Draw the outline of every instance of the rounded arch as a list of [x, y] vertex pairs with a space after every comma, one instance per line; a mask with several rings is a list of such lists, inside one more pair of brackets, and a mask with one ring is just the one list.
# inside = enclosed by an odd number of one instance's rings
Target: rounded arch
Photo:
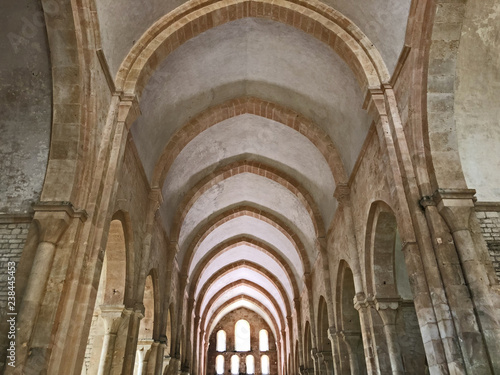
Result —
[[328, 335], [330, 324], [328, 318], [328, 306], [326, 300], [323, 296], [320, 296], [318, 304], [318, 313], [317, 322], [316, 326], [318, 330], [317, 339], [318, 337], [318, 352], [332, 352], [331, 345]]
[[401, 295], [407, 299], [413, 299], [409, 283], [404, 257], [401, 250], [402, 244], [398, 229], [397, 219], [391, 207], [386, 203], [382, 201], [376, 201], [371, 204], [366, 228], [365, 245], [366, 292], [370, 295], [388, 298], [397, 298]]
[[[284, 325], [284, 318], [282, 314], [280, 314], [280, 309], [278, 303], [274, 297], [267, 290], [261, 286], [257, 284], [247, 280], [240, 280], [233, 283], [229, 284], [217, 292], [211, 299], [207, 305], [212, 307], [218, 299], [225, 293], [230, 290], [238, 287], [244, 285], [254, 289], [261, 294], [267, 298], [278, 313], [280, 315], [276, 317], [279, 321], [282, 328]], [[208, 316], [206, 313], [200, 320], [200, 327], [205, 327], [205, 320]], [[202, 315], [206, 312], [201, 312], [201, 304], [196, 305], [196, 314]], [[271, 311], [268, 308], [267, 311]], [[261, 305], [264, 306], [264, 304]]]
[[148, 341], [153, 339], [155, 322], [159, 321], [157, 319], [159, 312], [159, 305], [157, 295], [158, 294], [157, 281], [154, 277], [158, 275], [156, 273], [153, 269], [146, 278], [144, 286], [143, 304], [144, 306], [144, 317], [140, 320], [139, 337], [139, 341], [148, 340]]
[[[111, 268], [110, 271], [114, 274], [124, 274], [120, 278], [124, 277], [123, 282], [121, 303], [127, 306], [130, 304], [134, 292], [133, 288], [134, 268], [134, 255], [133, 246], [134, 242], [132, 221], [128, 212], [120, 210], [113, 214], [110, 224], [105, 254], [107, 258], [107, 266]], [[108, 291], [106, 292], [116, 295], [120, 293], [118, 288], [116, 292]], [[113, 247], [112, 254], [108, 250], [108, 246]]]
[[239, 319], [235, 324], [235, 340], [234, 338], [235, 345], [235, 351], [249, 351], [251, 346], [250, 341], [250, 328], [251, 330], [250, 324], [247, 320], [243, 319]]
[[219, 320], [224, 316], [220, 316], [222, 312], [228, 313], [227, 309], [232, 307], [236, 308], [240, 307], [237, 302], [246, 302], [250, 305], [256, 306], [262, 313], [260, 313], [254, 310], [257, 314], [261, 315], [268, 324], [273, 332], [274, 338], [278, 342], [277, 338], [279, 337], [279, 326], [275, 318], [265, 306], [259, 301], [249, 296], [242, 295], [240, 296], [236, 296], [226, 302], [215, 311], [211, 314], [207, 311], [204, 317], [205, 325], [205, 331], [209, 336], [216, 325], [218, 320]]
[[209, 265], [216, 260], [217, 256], [223, 253], [241, 245], [246, 245], [259, 250], [270, 256], [277, 264], [281, 266], [287, 277], [289, 282], [293, 289], [293, 297], [298, 299], [299, 291], [299, 287], [292, 271], [288, 263], [279, 253], [268, 244], [258, 240], [243, 235], [228, 240], [221, 243], [217, 246], [209, 251], [205, 255], [198, 263], [198, 265], [189, 276], [190, 282], [190, 295], [193, 295], [200, 280], [200, 276]]
[[123, 62], [116, 77], [116, 88], [127, 93], [140, 93], [157, 64], [180, 45], [197, 35], [209, 29], [237, 19], [249, 17], [258, 17], [267, 18], [296, 27], [311, 35], [329, 46], [345, 60], [357, 78], [361, 88], [380, 87], [381, 82], [389, 82], [388, 71], [378, 51], [356, 25], [333, 9], [316, 1], [311, 1], [307, 7], [287, 1], [262, 1], [234, 0], [229, 3], [216, 3], [204, 0], [187, 3], [158, 20], [141, 38], [134, 46]]
[[224, 180], [236, 175], [243, 173], [251, 173], [271, 180], [278, 183], [287, 189], [295, 195], [306, 209], [310, 216], [317, 237], [325, 237], [324, 222], [316, 203], [306, 189], [296, 180], [284, 173], [260, 162], [241, 160], [224, 166], [211, 173], [200, 181], [185, 195], [184, 199], [178, 207], [171, 233], [171, 238], [179, 238], [181, 226], [187, 214], [195, 202], [201, 195], [212, 187]]
[[307, 369], [312, 369], [313, 367], [313, 361], [311, 356], [313, 347], [311, 330], [309, 321], [306, 321], [304, 328], [304, 338], [303, 342], [304, 350], [304, 367]]
[[263, 276], [272, 284], [276, 287], [279, 293], [282, 300], [285, 304], [285, 309], [287, 316], [290, 315], [291, 308], [290, 307], [290, 302], [288, 298], [287, 294], [282, 284], [275, 276], [265, 269], [263, 269], [258, 265], [254, 263], [246, 261], [236, 262], [228, 265], [222, 268], [207, 281], [198, 294], [197, 300], [202, 301], [206, 294], [208, 290], [215, 281], [220, 278], [224, 275], [234, 271], [241, 268], [246, 268], [251, 270]]
[[331, 170], [334, 180], [338, 184], [347, 182], [347, 176], [340, 155], [329, 136], [315, 123], [289, 108], [255, 97], [243, 97], [229, 100], [223, 103], [207, 109], [181, 127], [169, 140], [156, 164], [151, 185], [161, 187], [175, 159], [186, 145], [197, 136], [211, 127], [225, 120], [245, 114], [251, 114], [278, 122], [299, 132], [318, 148]]
[[358, 312], [354, 306], [354, 298], [356, 293], [353, 273], [347, 262], [343, 259], [339, 265], [339, 269], [337, 279], [336, 298], [337, 314], [337, 326], [341, 334], [341, 338], [339, 341], [339, 355], [342, 363], [349, 372], [356, 373], [366, 373], [366, 365], [362, 340], [361, 335], [361, 326]]
[[[192, 257], [203, 240], [214, 230], [221, 225], [235, 218], [243, 216], [248, 216], [256, 218], [265, 222], [271, 225], [280, 231], [293, 245], [297, 251], [304, 268], [305, 273], [310, 272], [310, 264], [306, 249], [299, 237], [284, 223], [280, 219], [265, 211], [249, 206], [239, 206], [225, 211], [214, 217], [210, 220], [199, 230], [198, 230], [196, 235], [191, 241], [187, 248], [184, 262], [190, 263], [192, 261]], [[184, 269], [184, 263], [181, 268]]]
[[100, 284], [99, 289], [103, 288], [102, 303], [109, 305], [119, 305], [124, 304], [126, 290], [127, 268], [127, 243], [122, 221], [117, 219], [113, 219], [110, 224], [101, 274], [105, 276], [101, 280], [102, 284]]

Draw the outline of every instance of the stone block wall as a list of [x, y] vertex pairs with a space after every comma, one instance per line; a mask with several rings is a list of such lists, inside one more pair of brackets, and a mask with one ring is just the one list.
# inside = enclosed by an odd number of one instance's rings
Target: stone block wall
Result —
[[[270, 374], [274, 375], [278, 374], [277, 351], [277, 346], [272, 331], [264, 319], [256, 313], [252, 311], [242, 307], [231, 312], [221, 319], [219, 323], [215, 326], [209, 339], [209, 344], [207, 356], [207, 370], [206, 375], [214, 375], [216, 358], [219, 355], [223, 355], [225, 360], [224, 374], [231, 374], [231, 356], [237, 354], [240, 358], [240, 374], [246, 374], [245, 360], [247, 355], [253, 355], [255, 362], [255, 375], [261, 375], [261, 356], [265, 354], [269, 356], [270, 362]], [[236, 352], [234, 347], [235, 339], [235, 323], [241, 319], [245, 319], [250, 325], [250, 330], [251, 350], [247, 352]], [[222, 329], [226, 332], [226, 352], [216, 352], [216, 338], [217, 332]], [[269, 351], [260, 352], [259, 347], [259, 330], [264, 329], [268, 330], [269, 344]]]
[[8, 283], [8, 266], [9, 262], [15, 262], [17, 267], [27, 236], [30, 223], [10, 223], [0, 222], [0, 370], [3, 366], [6, 358], [7, 342], [7, 334], [9, 327], [7, 323], [7, 319]]
[[484, 212], [477, 212], [476, 214], [479, 220], [480, 225], [483, 235], [488, 247], [489, 253], [491, 257], [496, 275], [500, 281], [500, 212], [494, 211], [486, 211]]
[[29, 223], [16, 223], [12, 224], [0, 223], [0, 265], [1, 269], [0, 276], [0, 310], [3, 311], [6, 305], [7, 297], [7, 273], [8, 263], [12, 261], [16, 263], [16, 267], [20, 259], [21, 255], [28, 233]]

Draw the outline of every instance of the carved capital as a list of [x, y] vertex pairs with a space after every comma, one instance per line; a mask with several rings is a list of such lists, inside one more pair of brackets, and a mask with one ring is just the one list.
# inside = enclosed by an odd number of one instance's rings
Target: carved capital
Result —
[[340, 204], [344, 205], [349, 204], [350, 200], [350, 188], [348, 184], [342, 183], [339, 184], [338, 183], [334, 192], [334, 196], [339, 203]]
[[100, 314], [105, 322], [105, 329], [107, 334], [113, 334], [117, 332], [122, 319], [123, 314], [125, 310], [125, 305], [100, 305]]
[[439, 189], [435, 191], [432, 197], [439, 212], [442, 216], [451, 230], [453, 232], [468, 229], [469, 225], [469, 218], [472, 210], [474, 210], [474, 203], [476, 200], [475, 195], [476, 191], [473, 189]]
[[123, 122], [128, 129], [130, 129], [131, 125], [137, 118], [141, 113], [138, 99], [136, 95], [126, 95], [122, 94], [120, 97], [120, 102], [118, 107], [118, 111], [117, 118], [118, 122]]
[[83, 222], [87, 219], [87, 213], [83, 210], [79, 210], [74, 207], [71, 202], [40, 202], [32, 206], [35, 212], [34, 219], [37, 224], [38, 224], [41, 242], [49, 242], [54, 244], [58, 242], [64, 232], [68, 227], [71, 219], [76, 218]]
[[399, 297], [397, 298], [375, 298], [374, 300], [377, 310], [397, 310], [399, 307], [400, 303], [400, 299]]
[[335, 341], [337, 338], [337, 333], [338, 335], [336, 328], [332, 326], [333, 327], [329, 327], [327, 332], [328, 336], [328, 337], [331, 341]]
[[144, 316], [145, 311], [145, 307], [143, 303], [141, 302], [139, 302], [135, 304], [133, 310], [134, 313], [138, 319], [142, 319]]
[[359, 311], [360, 309], [369, 307], [369, 306], [373, 304], [373, 299], [369, 297], [368, 297], [362, 292], [356, 294], [353, 300], [353, 304], [355, 309]]
[[383, 88], [369, 88], [367, 91], [364, 102], [363, 107], [375, 120], [377, 123], [381, 115], [382, 116], [386, 116], [387, 114], [385, 106], [385, 101], [384, 92]]

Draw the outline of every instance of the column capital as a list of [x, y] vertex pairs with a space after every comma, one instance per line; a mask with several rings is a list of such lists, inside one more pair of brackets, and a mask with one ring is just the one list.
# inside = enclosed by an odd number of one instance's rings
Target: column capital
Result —
[[344, 183], [338, 183], [336, 187], [334, 193], [334, 197], [339, 203], [340, 204], [348, 204], [350, 201], [350, 190], [351, 190], [348, 184]]
[[374, 304], [373, 303], [373, 299], [371, 295], [367, 296], [363, 292], [357, 293], [353, 299], [353, 305], [355, 309], [359, 311], [361, 308], [365, 308], [369, 307]]
[[124, 305], [102, 305], [98, 308], [100, 309], [100, 314], [101, 318], [105, 321], [105, 327], [106, 333], [116, 333], [119, 327], [120, 322], [125, 311], [126, 310]]
[[372, 88], [368, 88], [366, 93], [365, 98], [363, 105], [363, 109], [364, 109], [373, 117], [377, 123], [381, 116], [386, 116], [387, 114], [385, 106], [385, 100], [383, 87], [374, 87]]
[[390, 309], [393, 310], [397, 310], [399, 307], [401, 300], [402, 299], [398, 296], [399, 297], [389, 298], [383, 298], [375, 297], [374, 302], [377, 310], [386, 310]]
[[329, 327], [327, 332], [328, 336], [331, 341], [335, 341], [337, 337], [338, 332], [334, 326], [330, 327]]
[[123, 93], [119, 93], [119, 98], [120, 100], [118, 108], [117, 121], [125, 123], [127, 129], [130, 129], [131, 125], [137, 118], [141, 113], [138, 99], [136, 95], [127, 94]]
[[83, 210], [76, 209], [71, 202], [59, 201], [42, 201], [32, 206], [35, 212], [33, 219], [38, 225], [40, 236], [40, 241], [55, 244], [57, 243], [69, 225], [71, 219], [76, 218], [83, 222], [87, 219], [87, 213]]
[[453, 233], [462, 230], [468, 230], [470, 213], [474, 208], [474, 204], [477, 199], [475, 196], [476, 191], [473, 189], [443, 189], [439, 188], [433, 193], [432, 198], [439, 212], [442, 216]]

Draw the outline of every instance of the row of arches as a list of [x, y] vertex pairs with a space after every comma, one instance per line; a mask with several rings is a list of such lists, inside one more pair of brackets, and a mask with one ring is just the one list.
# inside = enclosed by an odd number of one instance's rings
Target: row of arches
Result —
[[[255, 360], [253, 355], [247, 355], [245, 358], [245, 371], [241, 371], [240, 362], [240, 357], [236, 355], [232, 355], [230, 362], [230, 373], [234, 375], [243, 373], [246, 374], [255, 374]], [[260, 373], [264, 375], [270, 374], [270, 366], [269, 357], [266, 355], [262, 355], [260, 358]], [[220, 375], [224, 374], [225, 366], [225, 361], [224, 356], [218, 355], [216, 358], [215, 374]]]
[[[385, 203], [373, 204], [369, 217], [374, 220], [367, 228], [367, 235], [373, 239], [371, 255], [367, 255], [366, 274], [356, 276], [366, 279], [366, 290], [356, 290], [353, 271], [348, 261], [342, 260], [338, 267], [335, 297], [334, 322], [330, 321], [329, 305], [324, 296], [320, 296], [316, 313], [317, 334], [312, 335], [310, 322], [306, 321], [304, 328], [303, 347], [303, 363], [296, 341], [294, 357], [303, 368], [312, 369], [316, 366], [333, 370], [334, 351], [344, 367], [354, 368], [361, 373], [366, 372], [364, 341], [361, 324], [362, 319], [371, 320], [369, 337], [380, 352], [374, 351], [374, 364], [381, 371], [390, 371], [391, 361], [387, 340], [391, 324], [399, 332], [396, 344], [400, 349], [399, 360], [404, 369], [425, 369], [425, 357], [403, 253], [395, 216]], [[127, 247], [123, 225], [125, 214], [119, 212], [111, 222], [95, 306], [94, 317], [89, 338], [85, 368], [91, 363], [98, 363], [101, 367], [106, 366], [105, 347], [109, 345], [109, 334], [117, 331], [116, 322], [104, 314], [111, 313], [114, 319], [124, 310], [127, 268]], [[135, 373], [142, 374], [144, 362], [153, 342], [154, 322], [159, 316], [160, 297], [155, 290], [152, 274], [146, 278], [144, 292], [144, 314], [139, 327], [135, 369]], [[235, 326], [235, 351], [246, 351], [250, 349], [249, 322], [240, 319]], [[259, 351], [268, 350], [267, 330], [261, 329], [259, 333]], [[225, 351], [225, 332], [221, 329], [217, 333], [217, 351]], [[172, 318], [169, 310], [166, 334], [167, 340], [171, 338]], [[388, 322], [386, 310], [394, 310], [393, 322]], [[359, 300], [360, 295], [372, 296], [369, 302]], [[166, 357], [170, 355], [170, 347], [166, 347]], [[332, 337], [338, 338], [338, 342], [332, 344]]]
[[[430, 199], [436, 180], [425, 138], [409, 139], [427, 126], [419, 123], [406, 131], [400, 117], [400, 107], [387, 66], [376, 47], [352, 21], [326, 4], [317, 2], [249, 0], [223, 2], [199, 0], [186, 3], [158, 19], [131, 48], [113, 80], [109, 71], [105, 72], [111, 92], [104, 105], [109, 116], [100, 129], [94, 129], [96, 135], [77, 143], [83, 152], [71, 152], [55, 131], [54, 142], [64, 144], [56, 155], [77, 155], [78, 163], [67, 163], [64, 173], [79, 182], [57, 190], [60, 180], [53, 174], [55, 159], [50, 158], [44, 200], [73, 201], [89, 210], [90, 220], [73, 206], [54, 211], [71, 216], [71, 231], [78, 240], [64, 238], [67, 243], [79, 243], [71, 269], [57, 315], [67, 328], [73, 314], [82, 327], [68, 337], [61, 328], [54, 334], [59, 348], [73, 337], [81, 340], [89, 326], [85, 322], [93, 309], [95, 317], [87, 347], [89, 354], [83, 372], [95, 365], [98, 372], [208, 373], [212, 369], [209, 356], [210, 340], [220, 322], [239, 309], [251, 311], [263, 319], [272, 338], [269, 371], [277, 374], [320, 373], [402, 373], [406, 371], [462, 367], [471, 340], [453, 340], [469, 328], [460, 323], [484, 319], [475, 309], [469, 289], [459, 291], [470, 308], [462, 309], [445, 291], [467, 288], [459, 276], [450, 278], [445, 261], [436, 266], [433, 225], [446, 227], [436, 207], [447, 203], [440, 193]], [[319, 68], [289, 78], [282, 64], [269, 75], [248, 69], [243, 73], [236, 68], [249, 67], [248, 48], [264, 61], [284, 61], [297, 69], [291, 48], [278, 57], [259, 54], [260, 44], [247, 42], [253, 38], [269, 44], [300, 46]], [[187, 65], [186, 56], [209, 57], [209, 41], [224, 37], [217, 57], [234, 50], [236, 64], [225, 66], [218, 57], [211, 60], [209, 74], [192, 74], [203, 70]], [[112, 220], [104, 254], [99, 252], [101, 238], [115, 203], [134, 211], [137, 222], [132, 231]], [[86, 39], [99, 39], [95, 5], [85, 6], [68, 12], [72, 29], [75, 17], [94, 20], [94, 28], [77, 40], [89, 50]], [[72, 360], [63, 361], [63, 348], [50, 358], [47, 371], [64, 372], [80, 359], [77, 349], [70, 352]], [[59, 237], [41, 239], [39, 252], [49, 253], [36, 267], [51, 266]], [[420, 28], [420, 16], [435, 5], [413, 1], [409, 26]], [[89, 91], [76, 110], [101, 100], [91, 100], [94, 78], [82, 85], [78, 76], [71, 84]], [[24, 336], [31, 337], [39, 307], [25, 314]], [[456, 236], [458, 252], [475, 246], [470, 233]], [[198, 86], [202, 92], [188, 92], [194, 87], [182, 80], [185, 74], [208, 78]], [[487, 287], [471, 278], [480, 298], [495, 302]], [[86, 62], [74, 70], [91, 76], [93, 58], [80, 51]], [[459, 271], [481, 274], [485, 264], [469, 263]], [[464, 202], [473, 206], [471, 191], [446, 198]], [[417, 203], [423, 195], [435, 204], [423, 214]], [[473, 335], [477, 342], [494, 341], [477, 328]], [[481, 345], [481, 366], [494, 361]], [[126, 257], [113, 255], [114, 242], [122, 244]], [[26, 298], [33, 306], [57, 293], [52, 291], [47, 297]], [[25, 345], [22, 355], [33, 363], [34, 357]], [[418, 77], [427, 65], [418, 62], [414, 68]], [[35, 221], [44, 229], [44, 214], [38, 213]], [[99, 151], [86, 163], [85, 155], [93, 148]], [[302, 151], [300, 155], [289, 153], [287, 145]], [[454, 222], [442, 231], [450, 238]], [[33, 291], [38, 279], [32, 278], [27, 291]], [[252, 38], [240, 37], [237, 31], [246, 30]], [[103, 135], [92, 148], [87, 141]], [[80, 179], [76, 165], [85, 165]], [[59, 250], [53, 264], [62, 264]], [[417, 108], [426, 96], [417, 95]], [[101, 51], [99, 65], [107, 67]], [[345, 81], [334, 82], [331, 77], [344, 77]], [[232, 145], [245, 145], [241, 153]], [[356, 203], [356, 212], [351, 212], [351, 201]], [[409, 152], [410, 139], [417, 147]], [[341, 189], [352, 191], [352, 200]], [[458, 187], [465, 187], [459, 175]], [[132, 184], [129, 176], [139, 176]]]

